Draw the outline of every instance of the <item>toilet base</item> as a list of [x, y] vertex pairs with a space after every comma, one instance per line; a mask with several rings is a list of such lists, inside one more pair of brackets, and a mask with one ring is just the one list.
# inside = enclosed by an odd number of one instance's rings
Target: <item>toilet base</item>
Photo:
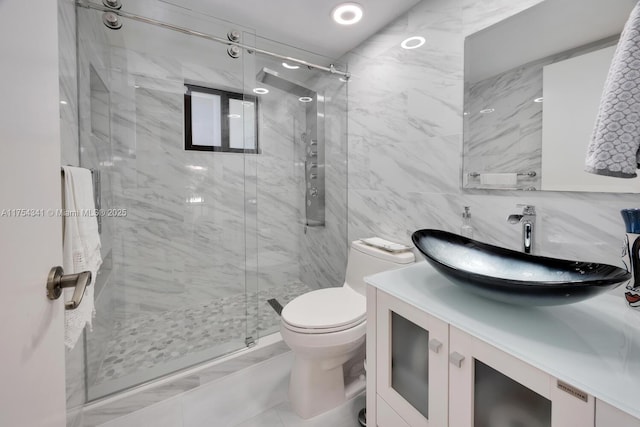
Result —
[[345, 375], [343, 363], [328, 369], [316, 360], [306, 359], [296, 356], [292, 369], [289, 386], [289, 397], [292, 409], [298, 415], [305, 420], [325, 412], [340, 405], [363, 391], [366, 383], [363, 375], [352, 377], [347, 376], [345, 385]]

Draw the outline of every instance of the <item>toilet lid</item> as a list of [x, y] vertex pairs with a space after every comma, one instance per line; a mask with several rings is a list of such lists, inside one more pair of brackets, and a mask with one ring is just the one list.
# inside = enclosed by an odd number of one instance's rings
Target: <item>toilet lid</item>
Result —
[[348, 288], [342, 287], [338, 288], [329, 288], [312, 291], [295, 298], [284, 307], [281, 314], [283, 321], [292, 326], [305, 329], [330, 329], [334, 332], [338, 328], [346, 329], [365, 320], [366, 316], [366, 300], [364, 296]]

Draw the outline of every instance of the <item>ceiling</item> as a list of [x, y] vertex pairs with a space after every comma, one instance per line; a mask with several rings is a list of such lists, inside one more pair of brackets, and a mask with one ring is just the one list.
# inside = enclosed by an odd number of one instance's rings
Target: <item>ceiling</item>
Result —
[[328, 57], [336, 59], [354, 48], [388, 24], [417, 4], [421, 0], [355, 0], [363, 7], [364, 13], [361, 22], [351, 26], [343, 26], [334, 22], [330, 15], [334, 7], [344, 1], [338, 0], [161, 0], [165, 3], [169, 3], [200, 12], [253, 29], [257, 35]]
[[474, 83], [524, 64], [619, 34], [637, 0], [546, 0], [522, 12], [468, 37], [465, 44], [465, 81]]

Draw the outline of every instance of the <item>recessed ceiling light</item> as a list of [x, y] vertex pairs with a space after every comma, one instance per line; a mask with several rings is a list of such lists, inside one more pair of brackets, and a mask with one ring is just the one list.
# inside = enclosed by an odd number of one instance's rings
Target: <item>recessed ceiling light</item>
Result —
[[141, 87], [138, 85], [134, 85], [134, 89], [135, 87], [136, 89]]
[[301, 97], [300, 96], [299, 101], [305, 103], [312, 102], [314, 98], [308, 97], [304, 96], [306, 97]]
[[414, 49], [420, 47], [425, 44], [426, 40], [424, 37], [420, 36], [414, 36], [406, 39], [401, 43], [401, 47], [405, 49]]
[[356, 3], [344, 3], [335, 7], [332, 12], [332, 16], [335, 22], [342, 25], [350, 25], [354, 24], [358, 22], [362, 19], [363, 13], [362, 7]]
[[543, 97], [540, 97], [533, 100], [535, 101], [533, 102], [538, 103], [542, 103], [543, 101]]
[[67, 101], [62, 100], [61, 99], [60, 104], [65, 105], [69, 104], [67, 102]]
[[495, 109], [493, 108], [489, 108], [481, 110], [480, 109], [480, 113], [483, 114], [487, 114], [495, 112]]
[[188, 168], [193, 170], [202, 171], [208, 169], [202, 166], [194, 165], [187, 165]]
[[239, 114], [228, 114], [228, 118], [234, 119], [241, 118], [241, 115]]
[[291, 69], [298, 69], [301, 67], [298, 65], [292, 65], [285, 62], [283, 62], [282, 65], [284, 68]]
[[262, 88], [258, 87], [260, 88], [254, 88], [253, 91], [254, 93], [259, 94], [265, 94], [269, 93], [269, 90], [265, 88]]

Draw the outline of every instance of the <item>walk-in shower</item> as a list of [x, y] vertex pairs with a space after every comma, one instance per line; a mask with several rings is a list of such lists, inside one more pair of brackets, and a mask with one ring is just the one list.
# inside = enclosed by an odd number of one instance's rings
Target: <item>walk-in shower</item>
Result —
[[[99, 4], [84, 0], [59, 8], [64, 29], [60, 43], [77, 50], [75, 56], [61, 55], [61, 92], [72, 101], [62, 113], [63, 164], [77, 165], [101, 171], [103, 209], [120, 208], [127, 210], [127, 217], [103, 218], [101, 235], [104, 261], [96, 283], [96, 317], [93, 328], [67, 357], [69, 406], [76, 406], [244, 348], [279, 329], [279, 317], [267, 301], [274, 299], [282, 304], [313, 288], [342, 285], [346, 260], [346, 99], [345, 66], [331, 65], [334, 61], [257, 36], [253, 30], [161, 1], [149, 0], [123, 1], [120, 10], [109, 0]], [[207, 118], [187, 123], [187, 92], [195, 86], [206, 89], [200, 100], [212, 108]], [[186, 128], [214, 129], [211, 145], [188, 150]], [[92, 130], [92, 99], [98, 86], [106, 102], [103, 131]]]

